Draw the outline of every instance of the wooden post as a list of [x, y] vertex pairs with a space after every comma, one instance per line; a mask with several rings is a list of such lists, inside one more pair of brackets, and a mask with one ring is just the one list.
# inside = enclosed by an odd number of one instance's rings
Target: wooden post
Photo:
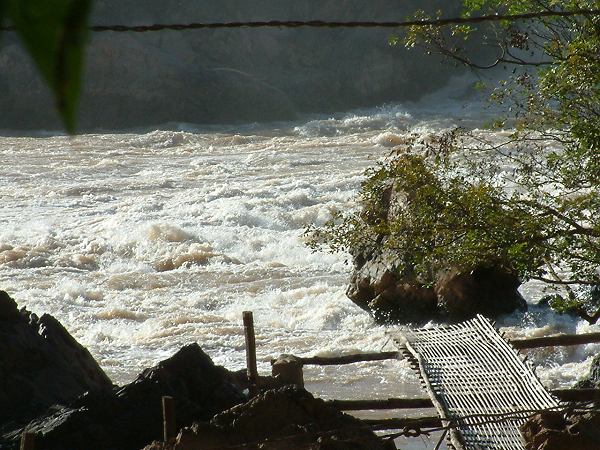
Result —
[[250, 396], [255, 396], [258, 392], [258, 376], [256, 354], [256, 348], [254, 328], [253, 317], [253, 313], [250, 311], [243, 311], [243, 319], [245, 338], [246, 350], [247, 372]]
[[20, 446], [20, 450], [34, 450], [35, 448], [35, 437], [36, 437], [35, 433], [31, 432], [23, 432], [21, 438]]
[[280, 382], [286, 384], [294, 384], [304, 388], [303, 369], [303, 365], [300, 358], [290, 355], [280, 355], [277, 359], [272, 361], [272, 376], [277, 378]]
[[176, 437], [176, 427], [175, 406], [175, 402], [173, 397], [167, 396], [163, 396], [162, 399], [163, 423], [163, 438], [165, 443], [169, 442], [169, 440]]

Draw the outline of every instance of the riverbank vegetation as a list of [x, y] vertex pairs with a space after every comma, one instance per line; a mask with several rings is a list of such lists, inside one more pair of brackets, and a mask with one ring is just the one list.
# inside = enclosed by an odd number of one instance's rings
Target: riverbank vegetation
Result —
[[[581, 15], [539, 17], [527, 20], [494, 22], [480, 26], [460, 24], [447, 26], [411, 27], [406, 35], [391, 40], [392, 44], [424, 48], [476, 70], [504, 67], [510, 75], [492, 91], [492, 99], [503, 107], [504, 113], [487, 130], [451, 130], [426, 143], [416, 137], [398, 148], [379, 166], [368, 170], [360, 194], [360, 212], [338, 214], [322, 228], [309, 230], [312, 247], [362, 254], [375, 250], [395, 253], [403, 263], [401, 270], [412, 272], [423, 285], [432, 284], [440, 271], [450, 268], [468, 273], [483, 265], [501, 268], [518, 276], [522, 281], [537, 280], [546, 284], [549, 304], [560, 312], [574, 312], [593, 324], [600, 318], [600, 80], [600, 14], [590, 12], [600, 7], [600, 2], [591, 0], [560, 2], [537, 0], [522, 1], [464, 0], [464, 17], [497, 13], [503, 15], [528, 12], [584, 10]], [[492, 51], [483, 52], [484, 62], [469, 51], [471, 38]], [[435, 18], [420, 10], [415, 17], [428, 20]]]

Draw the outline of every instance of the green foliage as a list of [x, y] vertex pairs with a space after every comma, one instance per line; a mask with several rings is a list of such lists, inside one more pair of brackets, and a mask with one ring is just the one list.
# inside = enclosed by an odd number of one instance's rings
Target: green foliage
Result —
[[[467, 272], [481, 265], [500, 267], [517, 274], [523, 281], [534, 279], [545, 282], [551, 292], [548, 303], [559, 312], [575, 312], [590, 322], [600, 318], [600, 71], [600, 16], [546, 17], [520, 22], [500, 22], [479, 27], [412, 27], [403, 41], [407, 47], [423, 46], [429, 52], [436, 52], [474, 68], [485, 68], [506, 65], [514, 66], [513, 73], [494, 90], [492, 98], [506, 107], [506, 114], [489, 126], [493, 129], [514, 127], [510, 135], [487, 132], [453, 132], [425, 147], [415, 140], [412, 144], [400, 149], [379, 167], [368, 171], [360, 192], [360, 212], [335, 216], [325, 227], [313, 231], [311, 245], [315, 248], [327, 247], [354, 253], [387, 249], [396, 253], [405, 264], [404, 270], [413, 271], [425, 283], [431, 283], [438, 271], [451, 267]], [[600, 7], [599, 0], [541, 1], [464, 0], [464, 16], [495, 13], [510, 14], [547, 10], [595, 9]], [[493, 45], [498, 51], [494, 62], [483, 62], [456, 37], [473, 38], [473, 32], [484, 45]], [[434, 18], [418, 11], [414, 18]]]
[[[545, 278], [553, 269], [553, 264], [558, 261], [569, 266], [572, 274], [591, 280], [597, 279], [596, 269], [600, 264], [600, 222], [597, 218], [587, 219], [586, 209], [600, 207], [596, 191], [585, 196], [562, 197], [562, 193], [543, 193], [532, 185], [528, 191], [514, 188], [515, 184], [525, 182], [529, 176], [520, 174], [515, 178], [512, 170], [500, 168], [510, 163], [509, 158], [490, 150], [468, 147], [475, 142], [472, 135], [455, 131], [437, 141], [445, 140], [443, 153], [424, 152], [418, 145], [403, 149], [376, 168], [369, 170], [360, 192], [360, 211], [353, 214], [338, 215], [319, 230], [313, 230], [311, 245], [316, 249], [324, 244], [336, 250], [344, 250], [353, 253], [384, 247], [394, 252], [424, 283], [432, 282], [437, 272], [451, 266], [467, 273], [484, 264], [502, 268], [518, 274], [522, 279]], [[591, 222], [584, 226], [577, 223]], [[514, 189], [507, 189], [510, 183]]]
[[0, 15], [3, 5], [5, 14], [9, 18], [40, 72], [53, 92], [59, 112], [68, 131], [73, 133], [75, 126], [76, 110], [80, 89], [84, 52], [87, 36], [87, 21], [91, 7], [91, 0], [0, 0]]

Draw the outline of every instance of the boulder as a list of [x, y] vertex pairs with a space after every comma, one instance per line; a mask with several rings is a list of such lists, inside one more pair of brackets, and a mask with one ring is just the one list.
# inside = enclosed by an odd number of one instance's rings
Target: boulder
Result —
[[79, 344], [55, 318], [47, 314], [39, 317], [23, 308], [19, 310], [15, 301], [5, 291], [0, 291], [0, 370], [0, 415], [0, 431], [26, 423], [56, 403], [65, 404], [87, 391], [100, 391], [113, 388], [112, 382], [85, 348]]
[[469, 319], [479, 313], [492, 318], [518, 310], [525, 310], [528, 306], [518, 290], [520, 282], [517, 276], [500, 268], [482, 266], [469, 273], [464, 273], [451, 269], [439, 273], [434, 283], [430, 287], [419, 281], [390, 255], [373, 252], [369, 254], [362, 253], [354, 257], [354, 268], [346, 295], [356, 304], [370, 313], [379, 323], [421, 323], [433, 320], [454, 322]]
[[196, 343], [181, 348], [176, 354], [152, 368], [144, 370], [133, 382], [123, 387], [110, 390], [89, 392], [63, 406], [55, 406], [26, 426], [4, 435], [0, 442], [0, 448], [17, 449], [20, 434], [26, 430], [37, 434], [40, 448], [47, 450], [136, 450], [162, 436], [162, 417], [161, 396], [171, 396], [175, 398], [177, 427], [189, 426], [195, 420], [210, 420], [215, 414], [246, 400], [238, 381], [239, 376], [213, 363]]
[[496, 267], [481, 266], [469, 273], [461, 273], [455, 270], [450, 270], [443, 274], [439, 275], [434, 288], [442, 315], [452, 321], [458, 321], [470, 318], [477, 314], [481, 314], [488, 317], [496, 317], [500, 315], [510, 313], [517, 309], [525, 310], [528, 306], [518, 290], [521, 282], [515, 274]]
[[388, 253], [375, 253], [365, 254], [361, 253], [354, 258], [354, 269], [346, 294], [356, 304], [372, 314], [379, 323], [413, 323], [431, 319], [438, 315], [437, 297], [433, 288], [423, 286], [412, 276], [399, 273], [395, 264], [393, 256]]
[[526, 422], [520, 429], [526, 450], [597, 450], [600, 446], [600, 414], [596, 413], [577, 414], [567, 417], [562, 413], [554, 411], [546, 411], [535, 415]]
[[[405, 264], [403, 255], [394, 253], [385, 246], [387, 235], [374, 235], [368, 241], [375, 243], [363, 248], [352, 250], [354, 267], [347, 293], [348, 297], [360, 307], [370, 312], [379, 323], [412, 323], [417, 324], [433, 320], [448, 321], [452, 322], [465, 320], [480, 314], [493, 318], [502, 314], [510, 313], [518, 309], [525, 310], [528, 306], [518, 290], [521, 283], [517, 275], [497, 266], [484, 264], [465, 274], [450, 266], [433, 274], [433, 280], [419, 280], [410, 264]], [[406, 193], [396, 189], [393, 182], [388, 187], [383, 189], [375, 207], [363, 211], [364, 216], [373, 215], [380, 221], [392, 222], [400, 210], [400, 205], [411, 198], [411, 193]]]
[[155, 443], [145, 449], [201, 450], [239, 445], [243, 443], [250, 445], [244, 448], [260, 448], [266, 450], [281, 450], [293, 448], [304, 449], [374, 450], [395, 448], [392, 444], [381, 440], [358, 419], [345, 414], [317, 399], [300, 387], [291, 385], [266, 391], [247, 402], [217, 415], [208, 423], [196, 423], [191, 427], [182, 430], [175, 441], [170, 445]]

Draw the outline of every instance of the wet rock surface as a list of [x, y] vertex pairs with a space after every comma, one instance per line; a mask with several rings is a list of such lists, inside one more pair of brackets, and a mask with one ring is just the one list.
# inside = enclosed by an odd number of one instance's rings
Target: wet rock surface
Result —
[[438, 311], [436, 294], [432, 288], [425, 287], [412, 277], [399, 274], [393, 256], [387, 252], [381, 253], [372, 252], [368, 254], [360, 254], [354, 257], [354, 268], [346, 295], [356, 304], [372, 314], [377, 321], [383, 323], [394, 322], [405, 323], [418, 322], [431, 319], [437, 315]]
[[521, 433], [527, 450], [596, 450], [600, 448], [600, 414], [594, 413], [579, 414], [565, 418], [564, 414], [559, 412], [543, 412], [536, 415], [521, 427]]
[[15, 301], [5, 291], [0, 291], [0, 406], [0, 431], [26, 423], [54, 404], [68, 402], [87, 391], [101, 391], [113, 388], [112, 382], [85, 348], [78, 343], [55, 318], [47, 314], [39, 317], [23, 308], [19, 310]]
[[259, 448], [267, 450], [282, 450], [291, 448], [329, 450], [380, 450], [394, 448], [391, 443], [384, 442], [367, 429], [360, 420], [345, 414], [317, 399], [302, 388], [292, 385], [266, 391], [247, 402], [217, 415], [209, 423], [196, 423], [192, 427], [182, 430], [175, 441], [167, 445], [156, 442], [144, 450], [172, 449], [177, 450], [202, 450], [212, 448], [225, 448], [243, 443], [250, 444], [247, 448]]
[[468, 319], [479, 313], [492, 318], [503, 314], [507, 314], [519, 309], [524, 311], [528, 305], [518, 291], [521, 282], [516, 276], [503, 270], [492, 267], [481, 267], [467, 274], [450, 269], [439, 274], [432, 287], [425, 286], [417, 280], [400, 265], [397, 256], [374, 252], [370, 254], [361, 254], [354, 257], [354, 269], [346, 295], [360, 307], [370, 312], [379, 323], [420, 323], [432, 320], [456, 322]]
[[177, 428], [189, 425], [195, 420], [208, 420], [218, 413], [246, 400], [236, 374], [214, 364], [196, 343], [183, 348], [170, 358], [161, 362], [156, 366], [142, 372], [135, 381], [123, 387], [111, 390], [91, 391], [66, 404], [53, 407], [24, 427], [5, 434], [0, 441], [0, 448], [18, 448], [18, 439], [23, 430], [36, 433], [40, 448], [51, 450], [129, 450], [138, 449], [162, 436], [162, 417], [161, 396], [171, 396], [175, 398]]

